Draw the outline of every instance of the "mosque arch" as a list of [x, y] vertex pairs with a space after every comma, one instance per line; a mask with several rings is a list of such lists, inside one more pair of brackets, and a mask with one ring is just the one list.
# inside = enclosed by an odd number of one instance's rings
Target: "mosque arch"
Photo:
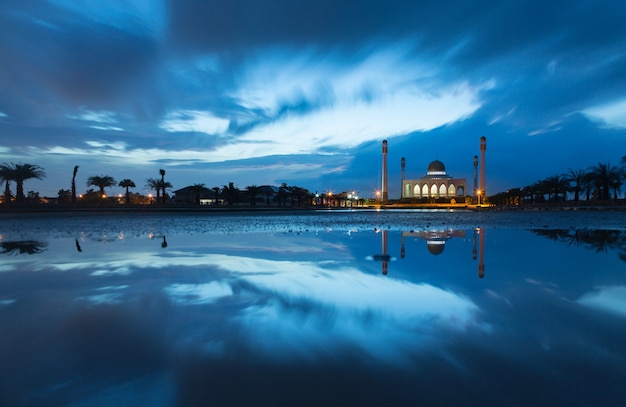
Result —
[[458, 196], [462, 196], [465, 195], [464, 186], [459, 186], [457, 189]]
[[450, 184], [448, 187], [448, 196], [455, 196], [456, 194], [456, 189], [454, 184]]
[[447, 196], [447, 189], [445, 184], [441, 184], [439, 188], [439, 196]]
[[433, 184], [430, 189], [430, 195], [434, 197], [438, 195], [437, 194], [438, 189], [436, 184]]
[[429, 191], [427, 183], [422, 186], [422, 197], [426, 197], [429, 196]]
[[419, 196], [421, 191], [421, 189], [420, 184], [415, 184], [414, 188], [413, 189], [413, 196]]

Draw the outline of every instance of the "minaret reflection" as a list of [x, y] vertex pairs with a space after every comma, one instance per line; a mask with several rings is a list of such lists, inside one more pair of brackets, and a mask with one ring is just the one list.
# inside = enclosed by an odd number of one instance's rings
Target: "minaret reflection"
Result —
[[381, 261], [382, 265], [382, 274], [387, 276], [388, 272], [388, 264], [391, 258], [391, 256], [387, 253], [388, 239], [388, 230], [381, 230], [382, 240], [382, 254], [373, 255], [372, 258], [376, 261]]
[[477, 234], [478, 232], [479, 240], [479, 254], [478, 275], [480, 279], [484, 278], [484, 249], [485, 229], [480, 227], [475, 229]]
[[473, 236], [472, 241], [473, 245], [472, 254], [472, 260], [476, 260], [477, 258], [476, 238], [477, 233], [477, 229], [474, 229], [473, 232]]

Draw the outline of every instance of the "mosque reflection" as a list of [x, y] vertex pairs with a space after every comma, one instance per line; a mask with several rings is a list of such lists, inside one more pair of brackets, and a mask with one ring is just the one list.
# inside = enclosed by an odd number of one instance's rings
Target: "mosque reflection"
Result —
[[4, 241], [0, 243], [0, 254], [15, 255], [20, 255], [24, 254], [29, 255], [42, 253], [47, 249], [48, 243], [44, 241], [26, 240], [22, 241]]
[[[465, 239], [467, 235], [466, 230], [458, 230], [449, 229], [445, 230], [401, 231], [401, 236], [400, 259], [405, 259], [406, 255], [405, 239], [420, 239], [426, 241], [426, 249], [431, 255], [438, 256], [444, 252], [445, 246], [448, 241], [453, 238], [458, 238]], [[478, 277], [482, 279], [485, 273], [484, 256], [485, 234], [485, 228], [477, 227], [472, 230], [472, 260], [478, 260], [477, 271]], [[376, 230], [381, 233], [382, 253], [373, 255], [371, 259], [381, 262], [382, 274], [388, 275], [389, 262], [394, 259], [388, 254], [388, 230]]]

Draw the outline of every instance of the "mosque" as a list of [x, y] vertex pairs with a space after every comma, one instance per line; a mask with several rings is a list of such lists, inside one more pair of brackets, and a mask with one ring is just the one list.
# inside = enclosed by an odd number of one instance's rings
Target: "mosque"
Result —
[[418, 179], [402, 179], [402, 192], [401, 199], [424, 198], [430, 198], [439, 199], [444, 198], [448, 202], [461, 200], [465, 201], [466, 183], [466, 178], [454, 178], [447, 174], [444, 163], [438, 160], [434, 160], [428, 166], [426, 175]]
[[[481, 196], [485, 198], [485, 161], [486, 139], [483, 135], [480, 139], [480, 187], [478, 183], [478, 156], [474, 155], [474, 180], [473, 191], [467, 191], [467, 182], [465, 178], [455, 178], [447, 174], [444, 163], [438, 160], [434, 160], [428, 165], [426, 174], [418, 179], [405, 179], [405, 157], [401, 159], [402, 178], [401, 201], [419, 201], [455, 203], [469, 203], [474, 199], [477, 203], [481, 203]], [[387, 170], [387, 163], [386, 158], [388, 150], [387, 140], [384, 140], [382, 146], [383, 160], [382, 201], [386, 203], [388, 199]]]

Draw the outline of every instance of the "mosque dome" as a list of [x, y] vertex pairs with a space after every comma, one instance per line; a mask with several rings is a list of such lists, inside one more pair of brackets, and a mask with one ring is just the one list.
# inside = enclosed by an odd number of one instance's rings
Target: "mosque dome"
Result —
[[427, 172], [429, 175], [445, 175], [446, 171], [445, 166], [442, 161], [436, 160], [435, 160], [430, 163], [428, 167]]

